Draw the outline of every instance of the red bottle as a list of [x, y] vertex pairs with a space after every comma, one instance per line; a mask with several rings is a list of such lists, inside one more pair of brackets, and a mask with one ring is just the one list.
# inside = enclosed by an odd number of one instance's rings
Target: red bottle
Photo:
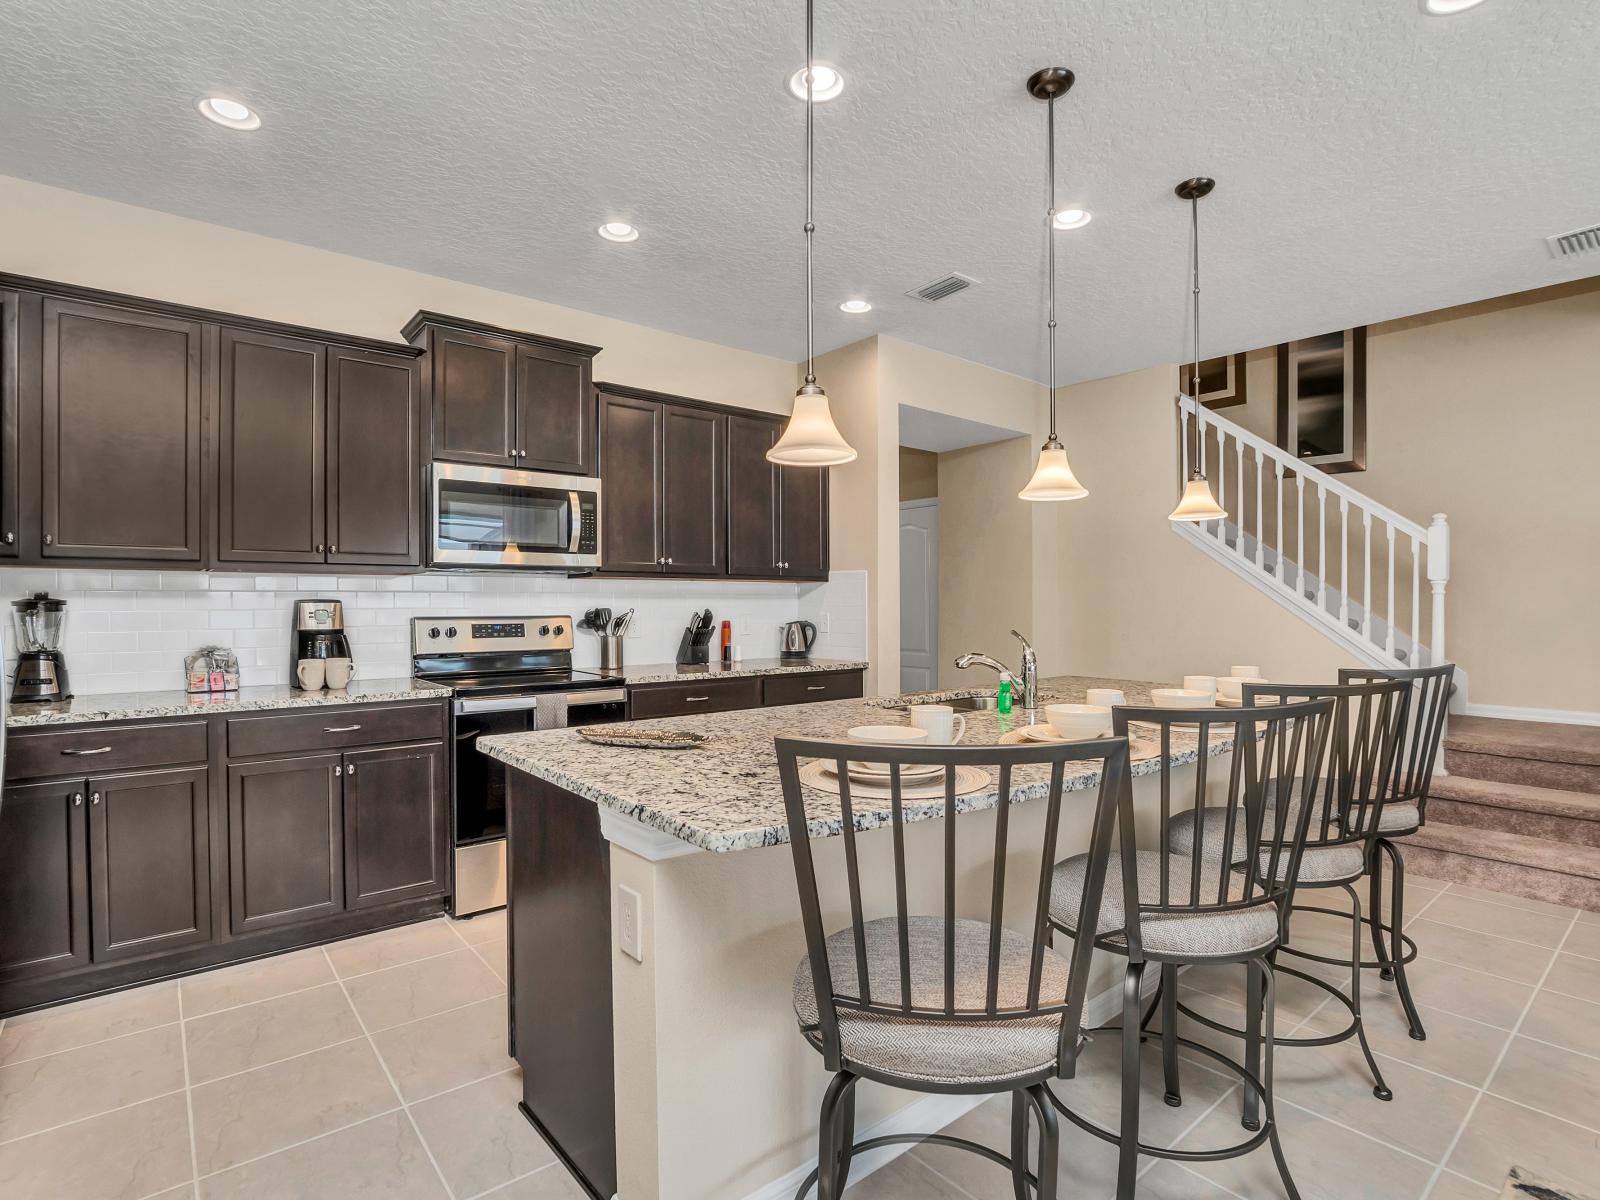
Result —
[[731, 652], [732, 642], [731, 621], [725, 619], [721, 624], [721, 661], [725, 664], [731, 663]]

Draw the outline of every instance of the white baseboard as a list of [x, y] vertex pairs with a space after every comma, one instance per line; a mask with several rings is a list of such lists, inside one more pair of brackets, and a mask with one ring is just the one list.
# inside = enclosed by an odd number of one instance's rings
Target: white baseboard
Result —
[[[990, 1095], [954, 1095], [928, 1094], [903, 1107], [872, 1126], [859, 1128], [856, 1133], [857, 1142], [883, 1136], [926, 1133], [941, 1130], [991, 1099]], [[816, 1165], [810, 1161], [748, 1194], [743, 1200], [792, 1200], [801, 1183]], [[916, 1147], [913, 1142], [879, 1148], [852, 1160], [850, 1179], [852, 1185]], [[1089, 1028], [1100, 1027], [1121, 1014], [1122, 990], [1120, 980], [1118, 984], [1091, 998], [1086, 1006], [1085, 1025]], [[1160, 979], [1160, 969], [1146, 970], [1143, 992], [1147, 997], [1152, 995]]]
[[1478, 716], [1512, 720], [1591, 726], [1600, 726], [1600, 712], [1580, 710], [1566, 710], [1468, 703], [1463, 708], [1464, 715]]

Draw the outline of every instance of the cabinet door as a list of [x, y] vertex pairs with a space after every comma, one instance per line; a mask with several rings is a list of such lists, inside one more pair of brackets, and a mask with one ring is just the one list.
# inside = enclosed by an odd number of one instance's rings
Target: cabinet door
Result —
[[790, 467], [779, 467], [780, 560], [783, 577], [806, 579], [827, 579], [829, 560], [829, 474], [827, 468]]
[[19, 295], [16, 291], [0, 290], [0, 558], [14, 558], [19, 552], [18, 409], [20, 380]]
[[434, 743], [346, 753], [345, 758], [344, 807], [345, 907], [353, 909], [430, 895], [442, 895], [446, 889], [446, 843], [448, 832], [448, 792], [443, 744]]
[[721, 414], [668, 404], [664, 406], [662, 481], [662, 549], [667, 559], [666, 572], [671, 575], [721, 575], [727, 572], [725, 495], [726, 481], [725, 453], [727, 418]]
[[431, 335], [433, 456], [437, 460], [501, 466], [515, 465], [516, 435], [514, 374], [515, 344], [506, 339], [437, 327]]
[[286, 759], [231, 764], [228, 769], [228, 820], [231, 930], [236, 934], [259, 928], [303, 923], [344, 911], [342, 764], [339, 754], [323, 754]]
[[310, 341], [224, 328], [220, 332], [219, 497], [218, 559], [231, 562], [323, 562], [325, 553], [324, 486], [326, 346]]
[[84, 781], [6, 786], [0, 798], [0, 978], [48, 974], [89, 963], [89, 915]]
[[517, 445], [519, 449], [517, 467], [573, 475], [594, 475], [598, 470], [596, 400], [591, 381], [591, 358], [587, 355], [537, 346], [517, 345], [516, 350]]
[[334, 347], [329, 355], [327, 438], [328, 470], [327, 562], [333, 563], [420, 566], [420, 436], [419, 370], [415, 358]]
[[197, 561], [201, 558], [201, 327], [200, 323], [83, 302], [45, 298], [44, 309], [42, 511], [44, 556]]
[[662, 486], [661, 478], [663, 407], [659, 402], [601, 392], [599, 400], [601, 439], [602, 513], [602, 566], [607, 572], [634, 573], [658, 573], [664, 570], [661, 524]]
[[727, 501], [729, 517], [728, 554], [730, 574], [737, 576], [775, 576], [779, 574], [780, 549], [778, 531], [778, 468], [766, 460], [765, 454], [777, 440], [782, 423], [775, 418], [730, 414], [728, 418], [728, 478]]
[[90, 887], [92, 922], [92, 957], [97, 963], [137, 957], [211, 940], [210, 855], [206, 767], [195, 767], [94, 776], [89, 779]]

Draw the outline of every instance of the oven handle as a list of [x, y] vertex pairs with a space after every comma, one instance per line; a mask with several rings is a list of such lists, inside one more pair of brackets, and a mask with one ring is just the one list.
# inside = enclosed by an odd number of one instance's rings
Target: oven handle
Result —
[[493, 712], [530, 711], [536, 709], [538, 701], [535, 695], [484, 699], [458, 699], [454, 705], [454, 712], [458, 715]]
[[590, 690], [566, 694], [568, 708], [621, 702], [626, 701], [627, 693], [625, 688]]

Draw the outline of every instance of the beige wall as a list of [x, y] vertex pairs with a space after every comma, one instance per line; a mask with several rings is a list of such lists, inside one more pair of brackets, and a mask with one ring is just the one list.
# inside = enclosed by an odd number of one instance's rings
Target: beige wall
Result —
[[787, 412], [795, 388], [793, 363], [493, 290], [16, 179], [0, 176], [0, 270], [398, 342], [400, 329], [416, 310], [424, 308], [518, 329], [601, 345], [595, 366], [597, 378], [756, 409]]
[[899, 482], [898, 495], [901, 502], [936, 498], [939, 493], [939, 456], [933, 453], [901, 446], [898, 455]]
[[[1424, 526], [1435, 512], [1447, 513], [1452, 531], [1452, 575], [1447, 593], [1447, 652], [1469, 672], [1472, 704], [1600, 712], [1600, 680], [1571, 664], [1600, 662], [1600, 626], [1593, 617], [1600, 580], [1600, 529], [1589, 494], [1600, 433], [1600, 279], [1593, 279], [1369, 327], [1367, 471], [1341, 476], [1343, 481]], [[1248, 405], [1219, 413], [1269, 439], [1275, 438], [1276, 353], [1266, 348], [1247, 358]], [[1409, 612], [1409, 588], [1405, 588], [1400, 609]]]

